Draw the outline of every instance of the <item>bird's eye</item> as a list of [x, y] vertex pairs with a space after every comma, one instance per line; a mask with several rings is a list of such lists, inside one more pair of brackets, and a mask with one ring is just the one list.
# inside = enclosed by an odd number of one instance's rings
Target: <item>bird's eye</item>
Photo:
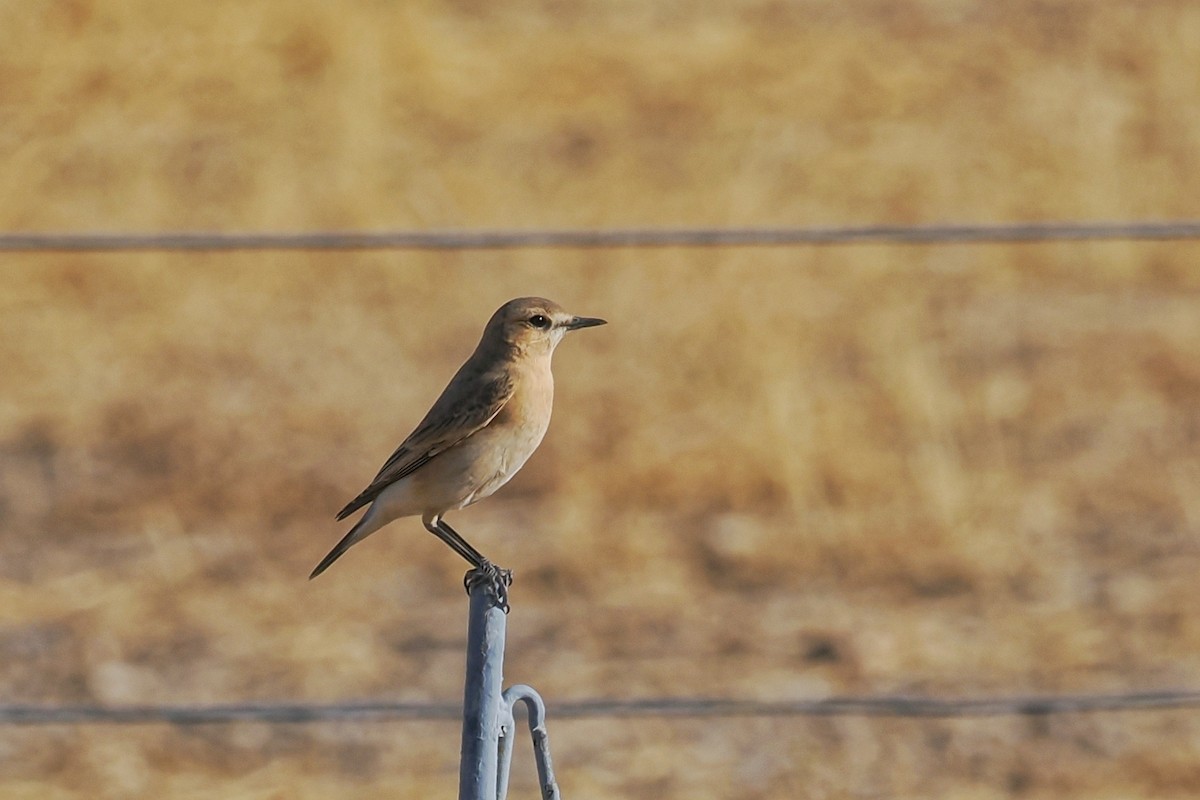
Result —
[[536, 328], [543, 329], [550, 327], [550, 321], [545, 315], [537, 314], [529, 318], [529, 324]]

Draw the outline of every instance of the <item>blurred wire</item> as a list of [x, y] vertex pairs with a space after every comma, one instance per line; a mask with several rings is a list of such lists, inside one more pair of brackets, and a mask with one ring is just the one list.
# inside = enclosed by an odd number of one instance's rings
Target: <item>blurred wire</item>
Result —
[[985, 243], [1059, 241], [1200, 240], [1200, 220], [1176, 221], [913, 225], [829, 227], [735, 228], [662, 228], [594, 230], [482, 230], [272, 233], [0, 233], [0, 251], [22, 252], [211, 251], [262, 250], [378, 250], [382, 249], [447, 250], [530, 248], [587, 248], [829, 245], [878, 243], [903, 244]]
[[[1184, 709], [1200, 707], [1200, 691], [1170, 690], [1155, 692], [1098, 695], [1093, 694], [944, 699], [896, 696], [779, 701], [760, 701], [706, 698], [651, 698], [635, 700], [577, 700], [550, 704], [549, 714], [556, 719], [580, 719], [626, 717], [675, 717], [679, 718], [817, 716], [953, 718]], [[56, 706], [0, 705], [0, 725], [118, 724], [167, 723], [181, 725], [244, 722], [289, 723], [402, 720], [460, 720], [461, 706], [451, 703], [369, 702], [330, 704], [274, 703], [197, 706]]]

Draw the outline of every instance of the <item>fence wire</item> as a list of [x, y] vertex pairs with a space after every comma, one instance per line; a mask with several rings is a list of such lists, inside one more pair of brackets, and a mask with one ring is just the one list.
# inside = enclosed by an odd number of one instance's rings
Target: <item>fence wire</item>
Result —
[[[829, 245], [870, 244], [977, 244], [1070, 241], [1200, 241], [1200, 220], [1129, 222], [1067, 222], [828, 227], [615, 229], [609, 230], [478, 230], [270, 233], [0, 233], [0, 252], [244, 251], [291, 250], [434, 250]], [[1191, 709], [1200, 707], [1200, 690], [1168, 690], [1117, 694], [1076, 694], [947, 699], [900, 696], [849, 697], [802, 700], [746, 700], [715, 698], [650, 698], [630, 700], [590, 699], [552, 703], [549, 713], [560, 719], [635, 717], [711, 718], [716, 717], [832, 717], [958, 718]], [[0, 704], [0, 725], [171, 724], [180, 726], [248, 722], [287, 724], [349, 721], [460, 720], [459, 704], [368, 701], [345, 703], [256, 703], [204, 705], [58, 706]]]
[[329, 231], [278, 233], [167, 232], [163, 233], [0, 233], [0, 251], [18, 252], [236, 251], [259, 250], [464, 250], [534, 248], [597, 248], [891, 244], [979, 244], [1065, 241], [1118, 241], [1141, 240], [1176, 241], [1200, 239], [1200, 220], [1169, 221], [1059, 222], [1028, 223], [725, 228], [707, 227], [537, 230]]
[[[1191, 709], [1200, 707], [1200, 691], [1166, 690], [1162, 691], [1116, 694], [1076, 694], [942, 699], [925, 697], [891, 696], [850, 697], [801, 700], [745, 700], [714, 698], [650, 698], [630, 700], [592, 699], [550, 703], [549, 712], [555, 719], [587, 719], [629, 717], [695, 718], [732, 717], [827, 717], [960, 718]], [[133, 706], [111, 707], [88, 705], [64, 706], [0, 705], [0, 725], [155, 724], [192, 725], [247, 722], [272, 723], [313, 723], [350, 721], [461, 720], [462, 710], [460, 704], [368, 701], [353, 703], [314, 704], [298, 703], [250, 703], [246, 704]]]

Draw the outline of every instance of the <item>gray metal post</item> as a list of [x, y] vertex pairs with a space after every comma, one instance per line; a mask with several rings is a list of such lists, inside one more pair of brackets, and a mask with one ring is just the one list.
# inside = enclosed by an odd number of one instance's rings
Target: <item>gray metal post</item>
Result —
[[506, 626], [506, 615], [493, 589], [483, 580], [470, 586], [470, 603], [464, 698], [459, 800], [496, 800], [498, 789], [498, 753], [502, 707], [503, 662]]
[[507, 794], [515, 726], [513, 708], [517, 702], [524, 702], [527, 708], [529, 728], [532, 736], [534, 753], [539, 779], [540, 794], [543, 800], [560, 800], [560, 794], [553, 770], [545, 722], [546, 710], [542, 697], [531, 687], [520, 684], [511, 687], [503, 692], [502, 727], [502, 737], [500, 751], [498, 800], [506, 800]]

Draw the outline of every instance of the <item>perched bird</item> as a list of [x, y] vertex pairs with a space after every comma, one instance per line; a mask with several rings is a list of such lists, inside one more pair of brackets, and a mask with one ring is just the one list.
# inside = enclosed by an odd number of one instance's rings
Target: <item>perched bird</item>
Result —
[[310, 579], [322, 573], [350, 547], [396, 519], [421, 514], [424, 526], [474, 567], [477, 574], [502, 588], [511, 579], [509, 571], [497, 569], [442, 518], [448, 512], [461, 509], [491, 495], [515, 475], [541, 442], [550, 421], [553, 395], [552, 353], [567, 331], [605, 324], [605, 320], [571, 315], [554, 302], [536, 296], [509, 300], [492, 315], [475, 350], [452, 379], [423, 420], [386, 461], [372, 482], [337, 514], [338, 521], [369, 504], [367, 512], [313, 570]]

